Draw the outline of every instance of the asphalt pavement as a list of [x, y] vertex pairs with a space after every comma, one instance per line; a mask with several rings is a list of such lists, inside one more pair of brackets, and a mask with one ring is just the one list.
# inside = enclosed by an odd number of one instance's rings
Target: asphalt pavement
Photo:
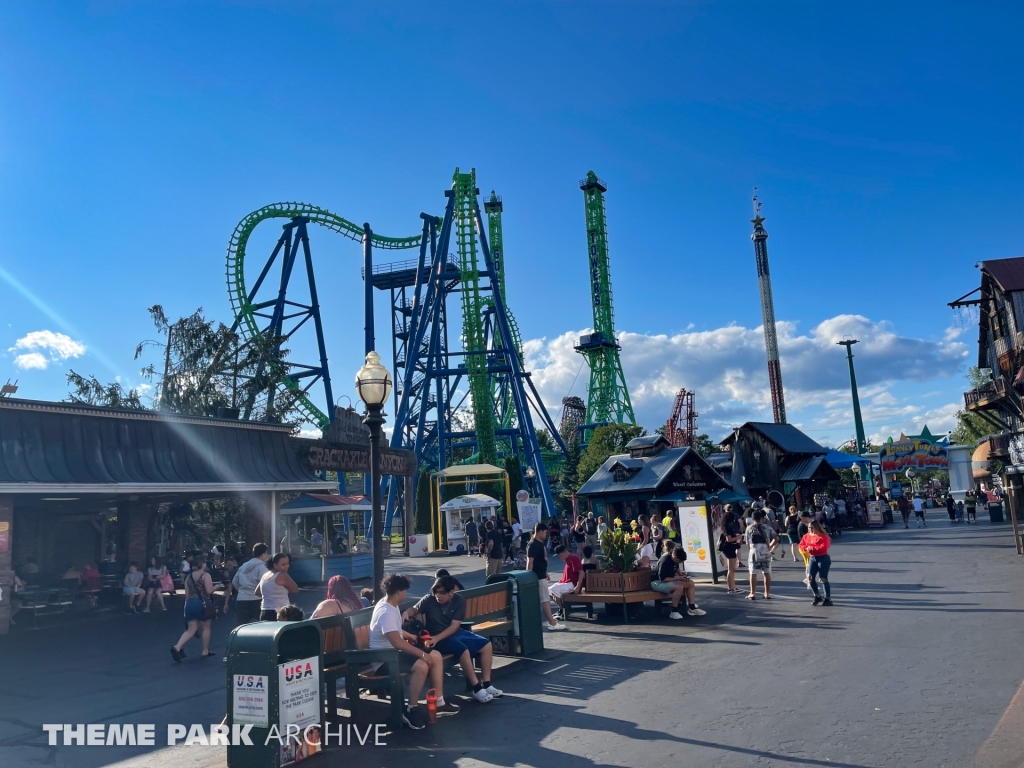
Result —
[[[775, 563], [774, 600], [752, 602], [725, 594], [724, 585], [699, 584], [698, 599], [708, 616], [676, 622], [648, 614], [628, 627], [612, 619], [572, 620], [566, 633], [545, 634], [546, 650], [539, 658], [506, 664], [494, 677], [506, 696], [482, 706], [461, 697], [460, 681], [450, 681], [448, 691], [464, 708], [424, 731], [390, 734], [382, 747], [341, 747], [314, 761], [321, 764], [420, 768], [667, 766], [840, 766], [851, 768], [898, 766], [1013, 768], [1024, 765], [1024, 706], [1018, 693], [1024, 673], [1018, 642], [1024, 599], [1018, 580], [1023, 566], [1005, 524], [953, 525], [933, 511], [927, 528], [847, 532], [833, 543], [833, 608], [814, 607], [802, 582], [802, 567], [788, 560]], [[180, 633], [181, 617], [171, 613], [134, 616], [106, 614], [59, 629], [19, 630], [0, 641], [0, 766], [50, 765], [79, 768], [157, 766], [223, 767], [224, 748], [48, 747], [42, 722], [155, 722], [216, 723], [223, 717], [225, 674], [220, 658], [198, 661], [198, 646], [181, 666], [172, 663], [167, 649]], [[389, 559], [388, 567], [414, 575], [414, 592], [425, 592], [435, 568], [446, 567], [468, 587], [483, 582], [483, 563], [476, 558]], [[222, 651], [231, 619], [216, 622], [214, 649]], [[298, 600], [308, 609], [320, 596], [311, 589]]]

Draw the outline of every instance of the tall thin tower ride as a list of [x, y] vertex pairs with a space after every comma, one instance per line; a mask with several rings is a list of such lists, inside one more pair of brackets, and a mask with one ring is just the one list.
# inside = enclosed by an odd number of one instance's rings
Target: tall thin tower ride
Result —
[[607, 187], [592, 170], [579, 185], [584, 194], [593, 317], [593, 332], [580, 338], [574, 349], [585, 357], [590, 369], [586, 421], [582, 428], [582, 444], [586, 446], [595, 427], [611, 423], [636, 423], [619, 357], [619, 347], [615, 334], [611, 292], [610, 268], [604, 198]]
[[752, 221], [754, 228], [751, 236], [754, 246], [761, 301], [767, 357], [768, 371], [774, 418], [775, 423], [786, 423], [785, 405], [777, 338], [767, 247], [768, 234], [762, 225], [765, 219], [760, 216], [761, 203], [758, 201], [755, 186], [753, 200], [755, 217]]

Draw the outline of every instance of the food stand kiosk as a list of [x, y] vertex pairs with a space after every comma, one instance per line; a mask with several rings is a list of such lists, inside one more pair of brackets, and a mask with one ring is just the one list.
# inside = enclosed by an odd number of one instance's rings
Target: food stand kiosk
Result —
[[[451, 552], [465, 553], [469, 551], [465, 528], [466, 523], [471, 519], [476, 521], [481, 531], [486, 520], [495, 518], [500, 502], [492, 497], [484, 494], [466, 494], [452, 499], [442, 504], [440, 508], [444, 516], [447, 538], [447, 549]], [[483, 536], [481, 532], [478, 537], [482, 540]]]
[[326, 582], [333, 575], [343, 575], [350, 580], [372, 576], [372, 543], [366, 535], [370, 525], [371, 502], [366, 496], [351, 496], [306, 493], [279, 508], [284, 532], [279, 549], [291, 556], [289, 574], [298, 583]]

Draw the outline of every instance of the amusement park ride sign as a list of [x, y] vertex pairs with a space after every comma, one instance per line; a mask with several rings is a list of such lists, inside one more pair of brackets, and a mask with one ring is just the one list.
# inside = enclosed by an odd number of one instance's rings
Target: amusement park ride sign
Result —
[[[360, 446], [329, 443], [319, 441], [302, 449], [304, 462], [312, 469], [342, 472], [370, 472], [370, 458], [369, 449]], [[416, 468], [415, 455], [409, 451], [398, 451], [391, 449], [382, 449], [380, 460], [380, 471], [382, 475], [415, 475]]]
[[910, 467], [923, 470], [932, 469], [946, 469], [949, 465], [946, 446], [923, 439], [918, 438], [885, 443], [880, 450], [880, 464], [883, 472], [899, 472]]

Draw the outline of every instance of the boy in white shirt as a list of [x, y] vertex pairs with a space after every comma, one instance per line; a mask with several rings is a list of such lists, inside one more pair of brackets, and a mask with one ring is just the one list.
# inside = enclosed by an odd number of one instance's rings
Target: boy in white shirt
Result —
[[[381, 586], [386, 596], [375, 605], [370, 624], [369, 650], [395, 649], [414, 658], [408, 684], [408, 702], [403, 713], [403, 723], [411, 729], [418, 730], [425, 727], [424, 719], [417, 710], [420, 694], [429, 672], [432, 686], [439, 694], [437, 701], [438, 710], [453, 714], [459, 710], [456, 704], [445, 702], [443, 695], [443, 658], [436, 650], [424, 651], [413, 644], [418, 638], [402, 630], [402, 615], [398, 607], [405, 598], [411, 583], [408, 578], [399, 574], [386, 574]], [[377, 664], [374, 670], [379, 672], [383, 664]]]

